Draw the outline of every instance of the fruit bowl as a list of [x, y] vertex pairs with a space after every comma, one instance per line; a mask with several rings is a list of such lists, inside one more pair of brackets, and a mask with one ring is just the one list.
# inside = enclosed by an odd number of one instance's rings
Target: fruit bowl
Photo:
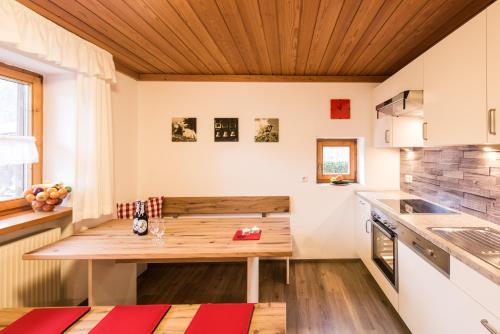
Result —
[[56, 206], [61, 204], [64, 198], [66, 198], [71, 191], [72, 191], [71, 187], [65, 186], [61, 183], [57, 183], [55, 184], [36, 184], [29, 188], [24, 191], [24, 195], [27, 202], [31, 204], [32, 209], [35, 211], [41, 211], [48, 212], [53, 211]]

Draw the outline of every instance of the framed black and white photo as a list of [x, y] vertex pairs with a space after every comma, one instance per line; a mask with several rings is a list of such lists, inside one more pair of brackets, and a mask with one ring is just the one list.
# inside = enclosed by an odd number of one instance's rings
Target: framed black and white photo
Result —
[[178, 117], [176, 118], [172, 118], [172, 142], [197, 142], [197, 118], [184, 118]]
[[279, 142], [279, 118], [255, 118], [255, 142]]
[[214, 118], [214, 142], [239, 142], [239, 137], [238, 118]]

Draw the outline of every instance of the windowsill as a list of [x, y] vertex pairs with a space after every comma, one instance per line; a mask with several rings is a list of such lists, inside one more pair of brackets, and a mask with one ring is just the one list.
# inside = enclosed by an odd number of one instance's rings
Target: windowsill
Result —
[[341, 188], [349, 188], [349, 186], [357, 186], [361, 184], [357, 182], [353, 182], [346, 185], [336, 185], [329, 183], [316, 183], [317, 186], [324, 187]]
[[57, 207], [54, 211], [50, 212], [39, 212], [27, 211], [8, 215], [0, 217], [0, 235], [9, 233], [23, 229], [59, 219], [61, 218], [68, 217], [72, 215], [72, 208], [68, 207]]

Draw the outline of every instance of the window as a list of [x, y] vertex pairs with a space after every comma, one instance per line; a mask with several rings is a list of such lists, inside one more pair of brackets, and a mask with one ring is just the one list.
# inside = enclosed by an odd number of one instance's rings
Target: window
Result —
[[29, 204], [23, 198], [23, 190], [32, 184], [41, 182], [42, 167], [42, 78], [38, 75], [24, 70], [0, 63], [0, 135], [29, 136], [35, 136], [39, 155], [39, 162], [35, 164], [0, 166], [0, 215], [11, 213], [29, 208]]
[[340, 175], [346, 180], [350, 180], [356, 182], [357, 172], [357, 139], [317, 139], [317, 183], [326, 183], [330, 182], [331, 178]]

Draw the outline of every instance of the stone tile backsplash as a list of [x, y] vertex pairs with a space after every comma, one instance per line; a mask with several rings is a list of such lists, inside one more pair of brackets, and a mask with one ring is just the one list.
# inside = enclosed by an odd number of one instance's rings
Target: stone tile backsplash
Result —
[[[463, 146], [455, 147], [415, 148], [410, 150], [402, 149], [400, 155], [400, 178], [401, 190], [414, 194], [421, 197], [478, 217], [500, 224], [500, 147]], [[413, 175], [413, 183], [404, 183], [404, 175]]]

